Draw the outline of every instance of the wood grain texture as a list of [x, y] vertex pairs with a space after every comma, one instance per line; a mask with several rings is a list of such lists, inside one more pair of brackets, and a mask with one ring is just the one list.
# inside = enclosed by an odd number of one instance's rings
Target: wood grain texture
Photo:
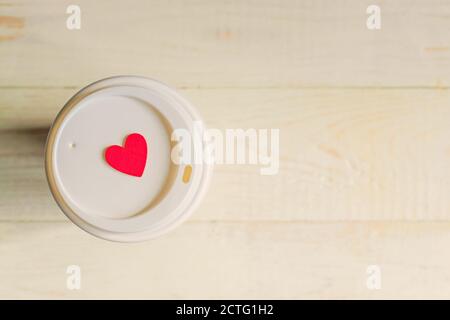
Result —
[[[450, 1], [440, 0], [377, 0], [382, 10], [382, 30], [373, 32], [366, 29], [366, 9], [373, 1], [332, 0], [154, 1], [77, 1], [82, 11], [82, 30], [66, 30], [66, 3], [55, 0], [0, 0], [0, 298], [246, 298], [450, 298], [450, 164]], [[189, 221], [163, 238], [141, 244], [118, 244], [95, 239], [68, 222], [52, 200], [46, 184], [43, 163], [43, 150], [49, 125], [66, 100], [87, 83], [118, 74], [137, 74], [156, 78], [177, 87], [198, 108], [209, 127], [220, 128], [280, 128], [280, 174], [261, 177], [258, 166], [217, 166], [208, 195]], [[82, 267], [82, 291], [66, 290], [66, 266], [74, 264]], [[378, 264], [382, 272], [382, 290], [367, 290], [367, 265]]]
[[66, 30], [66, 4], [56, 0], [18, 1], [16, 5], [1, 7], [0, 20], [20, 19], [13, 29], [3, 27], [5, 38], [0, 40], [0, 87], [29, 86], [47, 87], [62, 86], [80, 86], [107, 76], [123, 74], [140, 74], [154, 77], [180, 87], [216, 87], [381, 86], [408, 86], [447, 87], [450, 82], [450, 24], [448, 20], [450, 13], [450, 2], [440, 0], [422, 1], [418, 0], [376, 1], [382, 7], [382, 30], [374, 32], [366, 29], [366, 9], [373, 1], [332, 0], [300, 1], [283, 0], [207, 1], [192, 0], [188, 1], [77, 1], [82, 11], [82, 25], [79, 31]]
[[[311, 89], [307, 90], [285, 89], [223, 89], [211, 90], [198, 89], [182, 91], [198, 108], [211, 128], [280, 128], [280, 171], [275, 176], [261, 176], [258, 165], [217, 165], [209, 193], [193, 219], [210, 220], [340, 221], [345, 220], [445, 220], [450, 219], [450, 127], [447, 122], [450, 117], [450, 90], [427, 90]], [[47, 190], [43, 168], [43, 152], [47, 129], [35, 129], [26, 131], [4, 131], [0, 136], [1, 145], [0, 174], [3, 182], [0, 197], [0, 219], [9, 221], [20, 220], [60, 220], [64, 218], [54, 204]], [[3, 123], [32, 123], [34, 118], [42, 125], [50, 124], [62, 96], [66, 96], [68, 90], [61, 90], [50, 96], [33, 94], [37, 89], [23, 89], [24, 96], [30, 96], [11, 109]], [[36, 105], [40, 113], [26, 113], [28, 105]], [[23, 113], [29, 115], [24, 119], [20, 118]], [[14, 103], [15, 99], [0, 106]]]
[[[232, 223], [190, 222], [162, 239], [140, 244], [118, 244], [95, 239], [68, 223], [0, 223], [0, 255], [8, 259], [0, 259], [0, 298], [191, 298], [267, 298], [448, 298], [450, 294], [450, 255], [447, 245], [450, 241], [450, 223], [264, 223]], [[81, 267], [81, 291], [71, 291], [66, 288], [66, 267], [74, 264]], [[374, 264], [381, 268], [382, 276], [381, 290], [367, 290], [367, 266]]]

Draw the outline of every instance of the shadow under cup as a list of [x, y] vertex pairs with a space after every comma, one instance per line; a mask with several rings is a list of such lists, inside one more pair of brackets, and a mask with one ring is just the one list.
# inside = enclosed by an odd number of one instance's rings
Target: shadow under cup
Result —
[[[105, 239], [117, 241], [138, 241], [156, 237], [170, 230], [189, 216], [198, 204], [206, 189], [212, 167], [206, 163], [175, 164], [172, 160], [172, 151], [177, 141], [171, 140], [173, 129], [184, 129], [193, 135], [201, 120], [191, 105], [173, 89], [157, 81], [145, 78], [132, 76], [122, 76], [101, 80], [86, 87], [69, 100], [57, 116], [48, 136], [45, 163], [48, 182], [53, 196], [64, 213], [81, 228], [94, 235]], [[108, 147], [116, 145], [124, 148], [127, 137], [136, 132], [145, 139], [147, 154], [142, 160], [146, 162], [142, 176], [135, 176], [122, 172], [106, 161], [104, 152]]]

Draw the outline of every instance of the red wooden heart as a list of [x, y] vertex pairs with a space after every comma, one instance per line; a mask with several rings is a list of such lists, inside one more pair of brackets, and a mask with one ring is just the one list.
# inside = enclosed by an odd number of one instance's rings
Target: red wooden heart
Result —
[[105, 152], [105, 158], [107, 163], [113, 168], [123, 173], [137, 177], [141, 177], [145, 169], [147, 156], [147, 144], [145, 139], [142, 135], [135, 133], [129, 135], [126, 139], [123, 147], [116, 145], [109, 146]]

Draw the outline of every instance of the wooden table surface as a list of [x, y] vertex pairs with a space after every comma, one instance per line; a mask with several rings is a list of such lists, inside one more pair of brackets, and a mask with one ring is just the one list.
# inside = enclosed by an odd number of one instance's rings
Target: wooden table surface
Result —
[[[81, 7], [82, 29], [70, 31], [66, 27], [68, 1], [0, 0], [0, 298], [401, 298], [450, 298], [450, 2], [446, 0], [411, 0], [377, 1], [381, 9], [381, 30], [366, 29], [367, 8], [373, 1], [346, 0], [138, 1], [75, 1]], [[84, 85], [104, 77], [123, 74], [138, 74], [158, 79], [177, 87], [199, 110], [208, 126], [218, 128], [280, 128], [280, 170], [277, 176], [261, 176], [257, 166], [216, 166], [210, 190], [199, 209], [187, 222], [173, 232], [157, 240], [136, 244], [118, 244], [96, 239], [77, 228], [60, 212], [50, 195], [44, 175], [43, 150], [49, 125], [66, 100]], [[66, 289], [66, 267], [75, 264], [82, 268], [82, 290]], [[382, 289], [372, 291], [366, 286], [368, 265], [380, 266]]]

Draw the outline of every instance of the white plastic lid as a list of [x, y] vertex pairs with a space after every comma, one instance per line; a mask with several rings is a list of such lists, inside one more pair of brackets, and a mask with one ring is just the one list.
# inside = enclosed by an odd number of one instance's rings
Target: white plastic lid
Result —
[[[170, 140], [173, 129], [185, 129], [194, 135], [194, 130], [202, 130], [202, 122], [192, 106], [173, 89], [157, 81], [141, 77], [131, 76], [119, 76], [98, 81], [84, 88], [71, 98], [56, 117], [47, 139], [45, 167], [50, 188], [56, 201], [62, 210], [73, 222], [86, 231], [100, 238], [122, 242], [139, 241], [156, 237], [168, 231], [186, 219], [200, 201], [205, 191], [212, 166], [204, 163], [194, 163], [177, 165], [171, 159], [171, 152], [175, 142]], [[121, 163], [115, 164], [106, 156], [108, 148], [113, 146], [127, 158], [131, 147], [125, 143], [130, 135], [139, 136], [140, 147], [146, 146], [147, 154], [139, 155], [139, 174], [134, 174], [122, 169]], [[123, 159], [119, 156], [119, 162]]]

